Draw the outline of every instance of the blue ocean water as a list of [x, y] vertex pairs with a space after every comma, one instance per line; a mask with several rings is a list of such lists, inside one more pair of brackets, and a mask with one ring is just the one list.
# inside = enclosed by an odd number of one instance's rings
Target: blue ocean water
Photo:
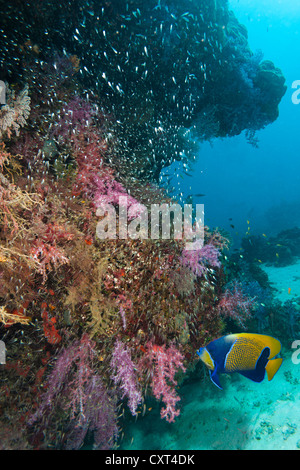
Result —
[[[238, 245], [248, 228], [247, 220], [249, 219], [252, 233], [258, 234], [265, 233], [271, 235], [291, 226], [299, 224], [300, 213], [299, 211], [300, 179], [298, 150], [299, 118], [300, 107], [292, 103], [292, 94], [296, 91], [292, 87], [293, 82], [299, 79], [298, 52], [298, 43], [300, 31], [300, 3], [292, 1], [279, 1], [231, 0], [229, 4], [239, 21], [247, 27], [250, 48], [254, 51], [261, 50], [265, 59], [272, 60], [283, 71], [288, 89], [279, 106], [280, 115], [277, 121], [257, 132], [258, 148], [254, 148], [247, 143], [244, 134], [230, 138], [213, 140], [202, 144], [192, 175], [179, 179], [176, 187], [186, 195], [201, 193], [206, 195], [201, 198], [194, 197], [194, 203], [205, 203], [205, 220], [208, 225], [225, 227]], [[271, 215], [277, 212], [277, 222]], [[179, 168], [175, 162], [174, 168]]]

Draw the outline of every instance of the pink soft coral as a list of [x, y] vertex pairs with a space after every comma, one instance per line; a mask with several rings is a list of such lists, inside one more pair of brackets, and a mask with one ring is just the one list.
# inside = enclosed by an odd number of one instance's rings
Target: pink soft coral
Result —
[[77, 175], [73, 190], [73, 195], [83, 195], [92, 199], [96, 207], [100, 207], [106, 204], [119, 205], [121, 197], [126, 198], [126, 204], [128, 211], [128, 220], [139, 216], [145, 210], [145, 206], [139, 203], [135, 198], [128, 194], [124, 186], [115, 179], [112, 169], [105, 165], [104, 160], [105, 153], [107, 149], [107, 144], [105, 139], [100, 137], [94, 132], [89, 132], [87, 142], [81, 134], [74, 141], [74, 150], [78, 167]]
[[181, 262], [183, 266], [187, 266], [196, 276], [201, 277], [207, 270], [209, 266], [216, 267], [222, 266], [219, 260], [220, 252], [213, 244], [210, 243], [205, 245], [199, 250], [183, 250], [181, 258]]
[[168, 349], [164, 346], [153, 345], [152, 343], [148, 343], [147, 347], [148, 351], [148, 358], [154, 363], [154, 367], [152, 383], [151, 385], [153, 393], [156, 399], [162, 399], [166, 406], [161, 409], [161, 417], [166, 419], [170, 423], [175, 421], [175, 418], [180, 414], [180, 410], [176, 409], [176, 405], [180, 398], [177, 394], [175, 388], [177, 384], [175, 377], [176, 372], [181, 369], [184, 373], [186, 369], [183, 365], [183, 355], [172, 344]]
[[252, 315], [252, 310], [255, 304], [255, 299], [247, 297], [243, 291], [241, 286], [238, 282], [234, 282], [232, 286], [227, 288], [222, 296], [218, 305], [219, 310], [220, 314], [226, 317], [231, 319], [240, 325], [244, 329], [246, 328], [245, 323]]

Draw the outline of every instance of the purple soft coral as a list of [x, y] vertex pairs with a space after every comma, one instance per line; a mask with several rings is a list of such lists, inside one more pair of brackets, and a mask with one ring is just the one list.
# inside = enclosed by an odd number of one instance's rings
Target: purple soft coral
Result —
[[63, 447], [69, 449], [77, 449], [81, 447], [88, 431], [94, 431], [94, 448], [109, 449], [114, 444], [118, 435], [117, 420], [115, 410], [115, 400], [106, 389], [100, 376], [95, 373], [92, 367], [92, 361], [96, 354], [94, 350], [95, 344], [85, 333], [80, 340], [73, 343], [60, 354], [48, 379], [46, 391], [37, 410], [28, 420], [28, 424], [38, 426], [44, 432], [55, 415], [57, 408], [67, 411], [69, 415], [69, 423]]
[[55, 126], [51, 136], [62, 138], [70, 137], [72, 134], [79, 133], [84, 131], [90, 126], [92, 121], [92, 117], [95, 113], [89, 103], [77, 96], [74, 96], [68, 103], [64, 105], [60, 111], [60, 118]]

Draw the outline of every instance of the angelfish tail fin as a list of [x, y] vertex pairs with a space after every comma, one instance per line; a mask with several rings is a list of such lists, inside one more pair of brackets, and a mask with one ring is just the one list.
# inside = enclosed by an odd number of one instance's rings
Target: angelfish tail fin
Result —
[[278, 358], [270, 360], [269, 360], [265, 368], [267, 373], [268, 379], [269, 381], [273, 379], [274, 376], [277, 372], [282, 364], [283, 360], [282, 358]]

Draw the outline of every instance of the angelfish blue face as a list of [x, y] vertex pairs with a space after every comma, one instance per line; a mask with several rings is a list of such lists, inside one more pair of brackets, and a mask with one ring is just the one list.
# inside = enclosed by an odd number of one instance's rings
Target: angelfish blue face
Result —
[[199, 350], [197, 352], [197, 353], [199, 356], [200, 357], [201, 357], [202, 353], [205, 348], [203, 347], [199, 348]]
[[210, 354], [205, 347], [201, 347], [197, 352], [202, 362], [207, 366], [209, 370], [214, 370], [215, 366], [214, 360], [212, 358]]

